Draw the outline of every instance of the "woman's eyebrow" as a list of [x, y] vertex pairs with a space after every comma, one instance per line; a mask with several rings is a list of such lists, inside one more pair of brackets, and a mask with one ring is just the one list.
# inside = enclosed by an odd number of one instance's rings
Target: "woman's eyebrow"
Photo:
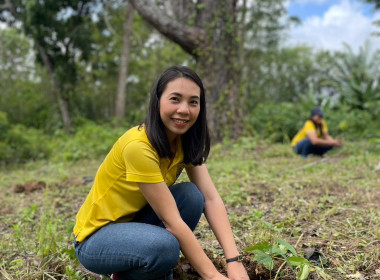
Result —
[[[182, 97], [183, 95], [180, 93], [176, 92], [172, 92], [171, 94], [170, 92], [170, 95], [174, 95], [178, 97]], [[194, 95], [189, 98], [194, 98], [199, 99], [201, 98], [197, 95]]]

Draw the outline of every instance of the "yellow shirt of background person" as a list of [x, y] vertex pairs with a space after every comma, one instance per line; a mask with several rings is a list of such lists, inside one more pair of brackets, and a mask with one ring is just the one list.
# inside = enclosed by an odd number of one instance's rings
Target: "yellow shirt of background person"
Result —
[[323, 119], [322, 122], [322, 131], [317, 130], [316, 126], [315, 125], [311, 120], [307, 120], [302, 128], [296, 135], [293, 139], [291, 143], [292, 146], [295, 146], [299, 142], [306, 138], [308, 133], [311, 132], [316, 132], [318, 137], [321, 138], [323, 133], [321, 132], [327, 132], [328, 130], [328, 128], [326, 123]]
[[99, 168], [95, 178], [93, 186], [84, 203], [77, 214], [74, 230], [76, 241], [80, 242], [100, 228], [111, 222], [127, 222], [132, 220], [137, 212], [143, 208], [147, 203], [136, 182], [143, 183], [159, 183], [165, 181], [168, 187], [174, 184], [177, 178], [185, 166], [183, 163], [183, 153], [181, 141], [178, 144], [177, 151], [173, 160], [166, 158], [160, 158], [148, 139], [144, 127], [133, 127], [119, 138]]

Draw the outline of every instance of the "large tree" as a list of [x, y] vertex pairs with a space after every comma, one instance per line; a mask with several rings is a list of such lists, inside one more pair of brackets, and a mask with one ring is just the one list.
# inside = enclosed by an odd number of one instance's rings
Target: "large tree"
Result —
[[244, 115], [251, 113], [246, 110], [247, 86], [247, 81], [251, 81], [251, 73], [256, 69], [250, 69], [246, 61], [249, 50], [256, 49], [263, 51], [278, 47], [278, 43], [288, 22], [288, 14], [283, 0], [257, 0], [253, 1], [223, 0], [162, 0], [158, 1], [144, 0], [130, 0], [140, 15], [162, 34], [180, 46], [196, 60], [196, 67], [206, 85], [208, 117], [211, 130], [214, 136], [219, 139], [225, 136], [238, 136], [244, 129]]
[[152, 1], [148, 0], [129, 0], [142, 17], [161, 33], [171, 40], [180, 45], [185, 51], [193, 56], [197, 63], [197, 70], [201, 75], [207, 90], [207, 105], [210, 128], [215, 137], [220, 138], [229, 133], [241, 133], [242, 114], [237, 105], [239, 84], [241, 71], [238, 65], [239, 57], [238, 53], [237, 14], [237, 0], [205, 0], [201, 1], [181, 0]]

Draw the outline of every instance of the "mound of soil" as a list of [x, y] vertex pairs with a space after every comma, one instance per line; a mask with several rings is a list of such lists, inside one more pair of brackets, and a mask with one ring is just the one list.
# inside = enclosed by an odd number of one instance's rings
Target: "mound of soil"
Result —
[[[246, 269], [250, 279], [261, 280], [270, 279], [270, 272], [262, 266], [256, 264], [253, 260], [253, 255], [244, 255], [242, 262]], [[199, 275], [191, 266], [187, 260], [182, 256], [180, 260], [174, 271], [174, 279], [198, 280], [202, 278]], [[214, 257], [212, 251], [206, 251], [206, 253], [213, 263], [217, 269], [219, 271], [225, 275], [227, 275], [226, 270], [226, 263], [224, 257]]]
[[30, 181], [23, 184], [18, 184], [13, 187], [13, 192], [16, 193], [24, 193], [29, 194], [29, 193], [37, 191], [42, 190], [46, 187], [46, 182], [42, 181], [37, 181], [39, 182], [34, 181]]

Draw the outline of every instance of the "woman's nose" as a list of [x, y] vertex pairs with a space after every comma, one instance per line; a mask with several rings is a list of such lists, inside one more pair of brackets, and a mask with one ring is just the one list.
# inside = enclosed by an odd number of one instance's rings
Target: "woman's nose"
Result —
[[189, 106], [184, 102], [182, 102], [177, 109], [177, 112], [183, 114], [189, 114]]

